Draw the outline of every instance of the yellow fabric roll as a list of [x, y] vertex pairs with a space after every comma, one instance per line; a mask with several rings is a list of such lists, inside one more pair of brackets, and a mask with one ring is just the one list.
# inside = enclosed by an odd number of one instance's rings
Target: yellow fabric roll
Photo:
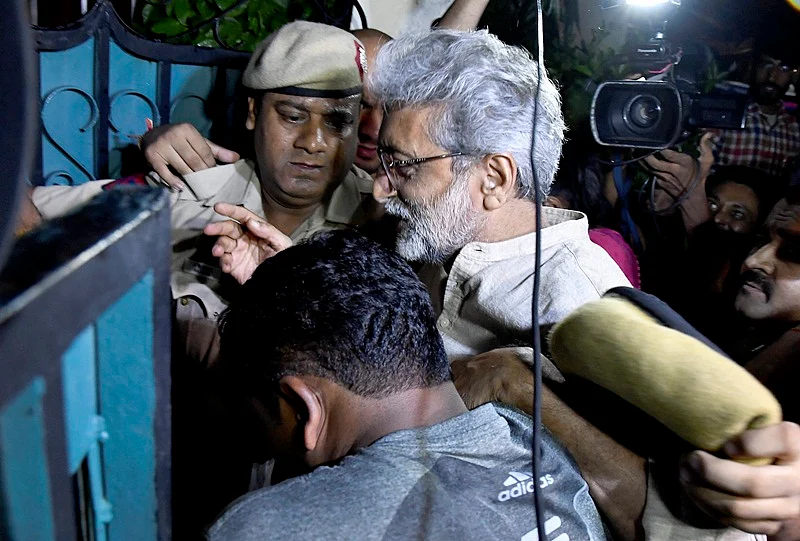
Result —
[[662, 325], [634, 304], [619, 298], [607, 297], [582, 306], [556, 325], [550, 336], [550, 346], [554, 363], [562, 372], [583, 378], [601, 386], [619, 396], [659, 421], [679, 436], [697, 448], [713, 452], [718, 450], [731, 438], [749, 429], [764, 427], [782, 421], [780, 405], [772, 394], [742, 367], [691, 337]]

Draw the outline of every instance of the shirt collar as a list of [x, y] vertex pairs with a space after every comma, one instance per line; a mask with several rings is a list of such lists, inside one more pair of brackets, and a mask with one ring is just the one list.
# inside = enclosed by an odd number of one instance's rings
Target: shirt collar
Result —
[[354, 173], [348, 172], [347, 176], [342, 182], [333, 192], [330, 199], [327, 203], [325, 213], [325, 221], [339, 224], [348, 225], [352, 223], [354, 214], [362, 203], [362, 194], [357, 184], [351, 177]]
[[[582, 239], [588, 237], [588, 220], [585, 214], [578, 211], [548, 207], [542, 207], [542, 230], [541, 245], [542, 251], [569, 241]], [[528, 234], [498, 242], [473, 242], [466, 245], [461, 251], [458, 257], [465, 256], [477, 258], [487, 261], [502, 261], [513, 257], [534, 255], [536, 251], [536, 232]]]

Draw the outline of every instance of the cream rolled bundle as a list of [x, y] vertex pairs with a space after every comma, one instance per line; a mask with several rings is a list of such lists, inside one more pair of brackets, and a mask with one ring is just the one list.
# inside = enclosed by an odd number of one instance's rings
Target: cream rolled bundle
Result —
[[749, 429], [764, 427], [781, 421], [781, 408], [774, 395], [742, 367], [694, 338], [665, 326], [628, 300], [611, 296], [583, 305], [554, 327], [549, 340], [553, 361], [563, 373], [578, 376], [607, 389], [656, 419], [679, 436], [697, 448], [713, 452], [718, 450], [731, 438]]

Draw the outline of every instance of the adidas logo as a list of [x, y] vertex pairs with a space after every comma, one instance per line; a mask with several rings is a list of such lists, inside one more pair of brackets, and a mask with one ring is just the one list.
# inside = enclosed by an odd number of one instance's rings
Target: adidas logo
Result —
[[509, 476], [504, 482], [504, 486], [511, 486], [519, 482], [523, 482], [531, 479], [531, 476], [523, 473], [517, 472], [509, 472]]
[[[501, 491], [498, 495], [498, 501], [503, 502], [529, 494], [532, 494], [535, 490], [535, 486], [533, 478], [529, 474], [512, 471], [503, 483], [505, 487], [513, 487]], [[539, 487], [544, 488], [553, 484], [554, 482], [552, 475], [548, 474], [541, 477]]]
[[528, 494], [533, 493], [535, 489], [535, 485], [531, 476], [524, 473], [516, 472], [512, 471], [504, 482], [504, 486], [512, 488], [501, 491], [498, 495], [498, 500], [502, 502]]

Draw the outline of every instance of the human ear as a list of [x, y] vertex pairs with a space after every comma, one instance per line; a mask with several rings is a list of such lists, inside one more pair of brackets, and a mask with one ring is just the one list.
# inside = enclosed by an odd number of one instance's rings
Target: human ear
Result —
[[327, 413], [326, 405], [318, 391], [307, 382], [304, 378], [296, 376], [286, 376], [280, 380], [280, 388], [286, 399], [292, 406], [295, 412], [297, 424], [298, 437], [301, 441], [306, 453], [313, 453], [321, 443], [323, 430]]
[[508, 199], [513, 199], [516, 188], [517, 172], [517, 165], [512, 155], [507, 153], [499, 153], [486, 156], [483, 160], [485, 175], [481, 182], [481, 194], [483, 198], [483, 206], [485, 210], [490, 211], [498, 209], [504, 205]]
[[256, 109], [255, 98], [251, 97], [248, 97], [248, 112], [246, 122], [246, 128], [251, 131], [255, 129], [256, 115]]

